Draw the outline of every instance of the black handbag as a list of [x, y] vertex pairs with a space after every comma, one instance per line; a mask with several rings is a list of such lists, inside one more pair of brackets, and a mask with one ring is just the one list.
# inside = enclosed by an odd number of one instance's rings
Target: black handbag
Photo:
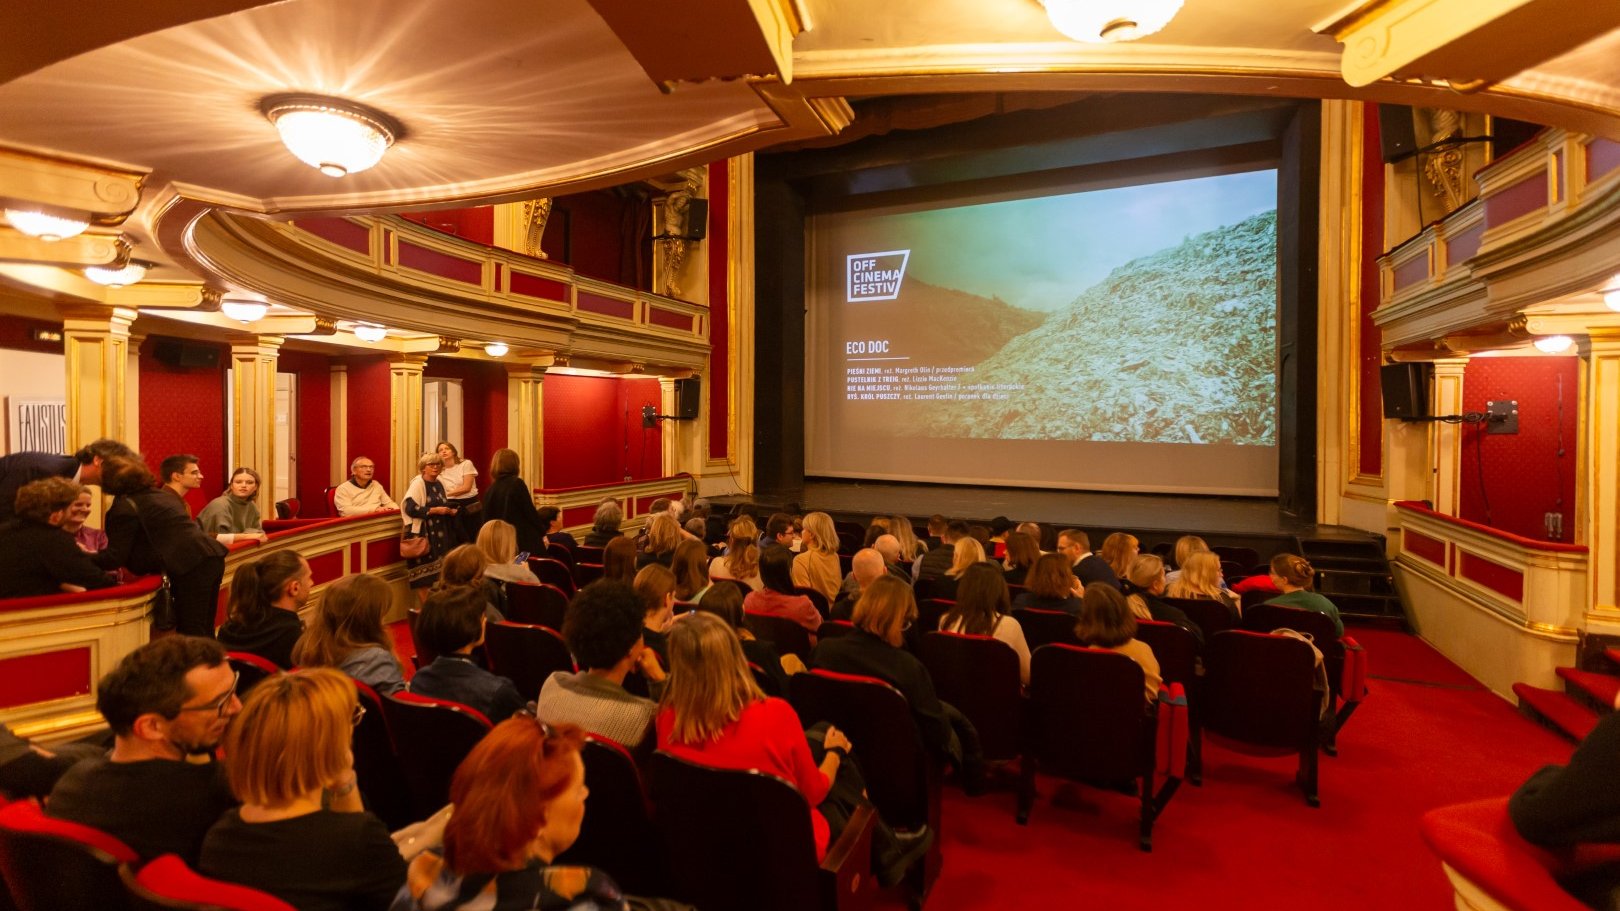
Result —
[[171, 588], [168, 577], [164, 574], [160, 586], [153, 595], [150, 617], [154, 628], [161, 631], [167, 631], [175, 629], [177, 625], [177, 617]]

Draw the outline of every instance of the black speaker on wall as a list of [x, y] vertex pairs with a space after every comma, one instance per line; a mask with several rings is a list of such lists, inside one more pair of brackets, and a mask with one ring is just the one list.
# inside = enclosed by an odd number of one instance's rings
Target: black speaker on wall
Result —
[[1382, 104], [1378, 105], [1382, 159], [1386, 164], [1402, 160], [1415, 154], [1417, 150], [1415, 134], [1414, 113], [1412, 108], [1400, 105]]
[[700, 241], [705, 238], [708, 218], [708, 200], [703, 198], [691, 198], [687, 212], [684, 238], [693, 241]]
[[1384, 418], [1389, 419], [1407, 419], [1429, 417], [1428, 383], [1432, 373], [1432, 364], [1421, 363], [1382, 365], [1380, 372]]
[[700, 410], [701, 384], [698, 378], [675, 380], [675, 417], [679, 419], [696, 419], [699, 415]]
[[158, 340], [153, 344], [152, 355], [158, 362], [170, 367], [179, 368], [218, 368], [220, 361], [220, 350], [215, 346], [191, 343], [174, 340]]

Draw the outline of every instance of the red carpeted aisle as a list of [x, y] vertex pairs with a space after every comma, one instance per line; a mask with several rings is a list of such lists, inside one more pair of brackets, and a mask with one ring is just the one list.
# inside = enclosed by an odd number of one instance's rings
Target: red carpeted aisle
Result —
[[1136, 800], [1084, 788], [1077, 807], [1056, 807], [1050, 798], [1061, 784], [1045, 778], [1028, 827], [1015, 824], [1010, 790], [972, 799], [947, 788], [944, 810], [944, 871], [927, 905], [931, 911], [1001, 907], [1204, 908], [1451, 908], [1451, 891], [1435, 859], [1420, 840], [1416, 820], [1429, 808], [1510, 792], [1537, 767], [1567, 760], [1571, 746], [1531, 722], [1414, 637], [1387, 631], [1352, 629], [1372, 656], [1371, 694], [1341, 734], [1339, 758], [1322, 757], [1319, 810], [1308, 808], [1292, 784], [1295, 760], [1254, 758], [1206, 745], [1204, 787], [1183, 786], [1157, 822], [1152, 855], [1136, 849]]

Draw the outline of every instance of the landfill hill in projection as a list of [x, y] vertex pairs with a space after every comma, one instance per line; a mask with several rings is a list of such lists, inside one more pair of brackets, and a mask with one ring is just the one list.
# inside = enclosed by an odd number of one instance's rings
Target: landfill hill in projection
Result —
[[908, 355], [926, 351], [933, 363], [953, 365], [973, 365], [988, 358], [1014, 338], [1038, 327], [1048, 314], [1019, 308], [996, 297], [988, 298], [968, 292], [930, 284], [908, 276], [899, 299], [878, 304], [852, 304], [847, 308], [844, 329], [849, 339], [889, 339]]
[[911, 430], [930, 437], [1275, 445], [1277, 266], [1275, 210], [1182, 240], [1180, 244], [1125, 263], [1036, 328], [1016, 338], [960, 378], [963, 391], [975, 384], [1021, 387], [1004, 401], [962, 401], [949, 408], [914, 409], [906, 418]]

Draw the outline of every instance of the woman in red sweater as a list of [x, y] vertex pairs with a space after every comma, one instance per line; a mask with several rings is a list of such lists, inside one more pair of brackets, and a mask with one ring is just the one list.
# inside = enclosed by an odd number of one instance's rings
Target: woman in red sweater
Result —
[[[864, 784], [848, 751], [853, 747], [841, 730], [826, 724], [806, 732], [793, 708], [784, 700], [765, 696], [753, 679], [736, 633], [720, 617], [700, 612], [686, 616], [670, 630], [668, 639], [669, 677], [656, 723], [659, 748], [679, 758], [714, 768], [764, 771], [789, 781], [809, 803], [818, 857], [822, 857], [864, 798]], [[872, 837], [873, 868], [884, 886], [898, 884], [911, 864], [925, 853], [933, 837], [927, 827], [907, 835], [895, 832], [879, 820]]]

